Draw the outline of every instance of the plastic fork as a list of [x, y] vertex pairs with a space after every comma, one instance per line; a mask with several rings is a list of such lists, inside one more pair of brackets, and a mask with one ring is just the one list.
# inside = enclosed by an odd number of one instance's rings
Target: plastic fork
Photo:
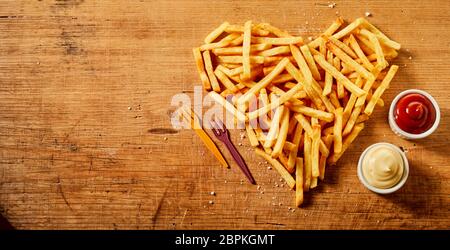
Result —
[[240, 168], [249, 181], [250, 183], [255, 184], [257, 184], [256, 183], [246, 164], [238, 151], [231, 141], [229, 135], [229, 133], [223, 122], [219, 120], [215, 121], [211, 120], [210, 123], [214, 134], [219, 140], [223, 142], [231, 154], [233, 158]]

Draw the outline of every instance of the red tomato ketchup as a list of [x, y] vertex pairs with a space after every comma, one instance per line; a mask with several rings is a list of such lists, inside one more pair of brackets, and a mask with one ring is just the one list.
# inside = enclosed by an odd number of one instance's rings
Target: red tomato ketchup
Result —
[[399, 128], [406, 132], [413, 134], [420, 134], [425, 132], [430, 129], [433, 125], [436, 119], [436, 111], [432, 103], [428, 98], [423, 95], [415, 93], [411, 93], [413, 94], [408, 94], [400, 98], [396, 105], [394, 113], [395, 121]]

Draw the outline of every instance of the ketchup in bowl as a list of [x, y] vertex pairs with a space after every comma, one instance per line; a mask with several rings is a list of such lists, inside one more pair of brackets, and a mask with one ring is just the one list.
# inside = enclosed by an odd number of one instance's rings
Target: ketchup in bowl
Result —
[[410, 93], [400, 98], [397, 103], [395, 109], [394, 113], [395, 121], [399, 128], [406, 132], [413, 134], [420, 134], [425, 132], [431, 128], [435, 122], [436, 118], [436, 111], [431, 101], [425, 96], [421, 94], [415, 93]]

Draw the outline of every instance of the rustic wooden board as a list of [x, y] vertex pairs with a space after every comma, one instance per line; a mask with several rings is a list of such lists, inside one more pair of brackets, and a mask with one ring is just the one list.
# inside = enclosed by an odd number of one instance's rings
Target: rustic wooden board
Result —
[[[29, 229], [436, 229], [448, 229], [450, 225], [449, 166], [450, 112], [450, 30], [450, 6], [447, 1], [368, 1], [338, 1], [335, 8], [327, 8], [327, 1], [86, 1], [81, 0], [29, 1], [0, 1], [0, 211], [16, 228]], [[372, 13], [371, 21], [403, 46], [397, 62], [401, 68], [391, 87], [385, 94], [386, 107], [378, 109], [365, 129], [336, 167], [328, 168], [325, 182], [306, 196], [305, 207], [291, 212], [287, 209], [293, 205], [294, 193], [286, 187], [276, 187], [275, 183], [281, 184], [277, 172], [257, 163], [262, 161], [255, 156], [247, 141], [243, 140], [240, 149], [264, 194], [246, 182], [234, 163], [231, 170], [222, 169], [192, 131], [171, 129], [169, 115], [174, 108], [170, 106], [171, 96], [184, 91], [192, 96], [193, 86], [200, 84], [191, 54], [191, 48], [200, 44], [206, 34], [223, 21], [242, 23], [248, 19], [268, 22], [305, 37], [316, 35], [340, 15], [349, 20], [364, 15], [366, 10]], [[362, 150], [371, 144], [381, 140], [404, 147], [412, 164], [410, 178], [403, 190], [391, 195], [381, 196], [371, 193], [360, 184], [356, 175], [356, 162]], [[402, 140], [391, 132], [387, 123], [387, 109], [395, 93], [408, 88], [422, 88], [435, 96], [440, 104], [443, 115], [439, 129], [429, 138], [415, 142]], [[238, 131], [233, 131], [233, 141], [241, 142]]]

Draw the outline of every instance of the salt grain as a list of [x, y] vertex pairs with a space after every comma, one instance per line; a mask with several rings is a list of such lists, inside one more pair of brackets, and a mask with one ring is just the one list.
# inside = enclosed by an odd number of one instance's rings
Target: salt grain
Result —
[[337, 4], [333, 2], [333, 3], [328, 4], [329, 9], [330, 8], [334, 8], [336, 5]]
[[238, 143], [239, 147], [240, 146], [244, 145], [242, 143]]
[[412, 56], [409, 56], [408, 59], [411, 60], [412, 60]]
[[368, 17], [372, 16], [373, 15], [369, 12], [365, 12], [365, 16]]
[[166, 137], [164, 137], [164, 140], [167, 141], [169, 139]]
[[214, 204], [214, 201], [210, 200], [209, 203], [210, 204]]
[[216, 193], [213, 191], [209, 193], [211, 194], [209, 195], [215, 196]]
[[272, 168], [270, 166], [266, 169], [271, 170]]
[[133, 109], [129, 106], [128, 109], [129, 110]]

